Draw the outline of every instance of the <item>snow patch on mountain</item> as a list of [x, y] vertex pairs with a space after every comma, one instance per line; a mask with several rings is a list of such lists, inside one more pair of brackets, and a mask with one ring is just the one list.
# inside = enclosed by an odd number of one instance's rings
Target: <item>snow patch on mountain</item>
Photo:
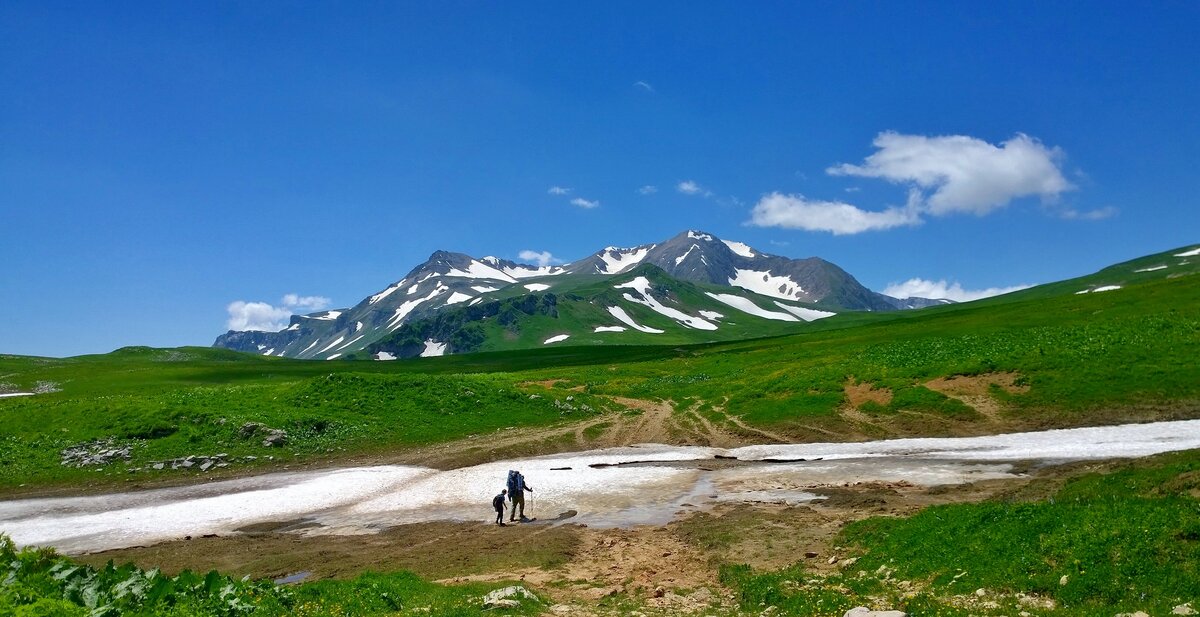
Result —
[[395, 311], [393, 316], [386, 325], [389, 330], [393, 330], [401, 325], [405, 317], [421, 304], [433, 298], [444, 291], [448, 291], [450, 289], [439, 284], [437, 287], [424, 297], [414, 300], [407, 301], [401, 304]]
[[604, 264], [604, 269], [597, 268], [601, 273], [616, 274], [623, 272], [635, 266], [642, 261], [653, 246], [634, 249], [623, 249], [615, 247], [608, 247], [599, 255]]
[[455, 292], [446, 300], [446, 304], [449, 305], [463, 302], [469, 300], [473, 298], [473, 296], [459, 292]]
[[638, 331], [655, 334], [660, 334], [666, 331], [638, 324], [633, 319], [622, 307], [608, 307], [608, 312], [621, 322]]
[[714, 237], [706, 233], [690, 230], [687, 232], [689, 238], [694, 239], [710, 242], [714, 241]]
[[341, 356], [343, 354], [339, 353], [336, 353], [326, 358], [326, 360], [333, 360]]
[[1189, 257], [1200, 256], [1200, 247], [1199, 247], [1174, 255], [1176, 257]]
[[388, 352], [384, 351], [381, 351], [375, 354], [375, 360], [380, 361], [388, 361], [395, 360], [398, 358], [396, 356]]
[[443, 356], [446, 350], [447, 344], [443, 342], [438, 342], [431, 339], [424, 342], [424, 348], [419, 357], [430, 357]]
[[337, 339], [331, 343], [327, 346], [317, 352], [319, 354], [324, 353], [328, 351], [344, 341], [345, 337], [343, 336]]
[[805, 321], [812, 321], [829, 317], [836, 315], [836, 313], [788, 305], [777, 301], [773, 303]]
[[724, 318], [725, 316], [719, 312], [706, 310], [700, 310], [699, 312], [704, 319], [713, 320], [718, 320]]
[[363, 329], [364, 325], [362, 321], [357, 321], [356, 323], [355, 332], [361, 331]]
[[1169, 267], [1166, 265], [1159, 265], [1157, 266], [1149, 267], [1135, 270], [1136, 273], [1149, 272], [1165, 269]]
[[1090, 289], [1086, 289], [1078, 292], [1074, 295], [1078, 295], [1090, 293], [1095, 293], [1116, 290], [1122, 289], [1120, 285], [1108, 285]]
[[518, 279], [545, 276], [553, 276], [565, 273], [567, 269], [556, 266], [543, 266], [539, 267], [520, 265], [516, 267], [507, 267], [503, 269], [503, 272], [514, 279]]
[[799, 300], [805, 296], [805, 290], [788, 276], [776, 276], [771, 273], [751, 270], [735, 269], [735, 276], [729, 278], [729, 285], [743, 288], [759, 294], [782, 299]]
[[516, 283], [515, 278], [498, 269], [476, 260], [472, 260], [465, 271], [457, 268], [453, 268], [446, 272], [444, 276], [450, 276], [468, 278], [501, 280], [510, 283]]
[[343, 311], [331, 310], [323, 314], [317, 315], [312, 316], [313, 319], [324, 320], [335, 320], [341, 315]]
[[686, 252], [679, 256], [675, 259], [675, 263], [677, 266], [681, 264], [691, 253], [691, 252], [700, 246], [693, 244]]
[[388, 296], [400, 288], [402, 282], [394, 284], [383, 291], [370, 297], [367, 304], [374, 304]]
[[559, 334], [561, 335], [556, 335], [549, 338], [544, 341], [543, 344], [550, 344], [560, 342], [568, 339], [571, 336], [568, 334]]
[[523, 285], [523, 287], [533, 292], [537, 292], [546, 290], [550, 288], [550, 285], [541, 283], [531, 283]]
[[743, 312], [760, 317], [780, 321], [799, 321], [797, 317], [790, 314], [771, 311], [761, 308], [748, 299], [741, 296], [729, 294], [719, 294], [706, 292], [706, 295]]
[[753, 258], [758, 254], [749, 245], [736, 241], [722, 240], [722, 242], [730, 248], [737, 255], [748, 258]]
[[594, 329], [594, 333], [609, 332], [624, 332], [627, 328], [620, 326], [599, 326]]
[[481, 294], [499, 291], [499, 288], [492, 287], [486, 286], [472, 286], [471, 289]]
[[646, 277], [640, 276], [624, 284], [614, 285], [615, 289], [631, 289], [637, 292], [641, 297], [635, 297], [629, 293], [623, 294], [623, 298], [628, 301], [644, 305], [655, 311], [688, 327], [703, 330], [717, 330], [718, 326], [701, 318], [690, 315], [676, 309], [665, 306], [650, 294], [650, 282]]

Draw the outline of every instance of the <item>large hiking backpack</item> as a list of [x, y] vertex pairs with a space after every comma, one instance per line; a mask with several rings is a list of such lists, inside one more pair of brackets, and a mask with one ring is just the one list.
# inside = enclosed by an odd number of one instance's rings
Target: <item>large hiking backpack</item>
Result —
[[507, 478], [507, 489], [509, 493], [510, 499], [520, 490], [520, 473], [515, 470], [509, 470]]

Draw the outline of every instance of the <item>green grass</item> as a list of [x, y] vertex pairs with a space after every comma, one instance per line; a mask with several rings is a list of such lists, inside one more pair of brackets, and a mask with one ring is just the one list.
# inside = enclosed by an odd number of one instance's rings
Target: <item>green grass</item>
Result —
[[[838, 575], [816, 578], [799, 566], [776, 572], [754, 572], [745, 566], [728, 566], [722, 569], [722, 581], [738, 590], [741, 606], [776, 605], [789, 615], [833, 615], [878, 596], [910, 614], [987, 614], [981, 606], [965, 612], [953, 598], [971, 598], [980, 587], [1001, 606], [990, 614], [1000, 614], [1019, 605], [1018, 593], [1053, 600], [1055, 609], [1037, 611], [1041, 614], [1110, 616], [1117, 612], [1169, 614], [1175, 606], [1200, 599], [1200, 452], [1189, 451], [1128, 464], [1118, 471], [1077, 477], [1042, 501], [1001, 499], [979, 504], [958, 504], [928, 508], [909, 518], [876, 517], [848, 525], [837, 542], [854, 547], [860, 554], [856, 563]], [[914, 582], [921, 595], [906, 598], [901, 581]]]

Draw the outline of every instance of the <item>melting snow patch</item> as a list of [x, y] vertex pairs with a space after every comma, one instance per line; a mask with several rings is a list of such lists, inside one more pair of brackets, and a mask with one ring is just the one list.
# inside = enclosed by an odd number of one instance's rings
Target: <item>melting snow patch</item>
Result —
[[454, 292], [447, 300], [446, 303], [447, 305], [459, 303], [472, 299], [474, 297], [469, 295], [458, 292]]
[[308, 346], [303, 350], [302, 349], [301, 355], [307, 352], [317, 345], [320, 339], [316, 339]]
[[740, 256], [750, 258], [754, 257], [756, 254], [751, 247], [743, 243], [734, 241], [722, 240], [722, 242], [728, 246], [734, 253]]
[[1165, 269], [1169, 267], [1166, 265], [1160, 265], [1158, 266], [1154, 266], [1135, 270], [1136, 273], [1149, 272]]
[[1121, 289], [1121, 286], [1115, 285], [1109, 285], [1083, 290], [1075, 293], [1075, 295], [1079, 295], [1089, 293], [1095, 293], [1108, 291], [1117, 290]]
[[615, 274], [622, 272], [631, 268], [642, 261], [646, 256], [651, 248], [626, 249], [622, 249], [614, 247], [608, 247], [599, 255], [604, 263], [604, 268], [600, 270], [602, 273]]
[[327, 360], [333, 360], [341, 356], [341, 353], [335, 353], [325, 359]]
[[31, 396], [37, 394], [33, 392], [16, 392], [14, 393], [6, 393], [0, 394], [0, 398], [12, 397], [16, 397]]
[[356, 326], [355, 330], [356, 332], [361, 331], [364, 326], [363, 322], [359, 321], [357, 323], [356, 321]]
[[341, 312], [343, 311], [331, 310], [322, 315], [316, 316], [313, 318], [321, 320], [334, 320], [343, 313]]
[[394, 329], [400, 326], [404, 318], [420, 304], [433, 298], [444, 291], [448, 291], [449, 288], [439, 285], [426, 296], [415, 300], [406, 301], [397, 308], [393, 316], [389, 321], [387, 325], [388, 329]]
[[500, 280], [511, 283], [517, 282], [514, 278], [502, 271], [478, 261], [472, 260], [466, 271], [456, 269], [452, 269], [446, 273], [446, 276], [454, 276], [468, 278], [476, 278]]
[[294, 323], [287, 328], [285, 329], [288, 331], [296, 331], [300, 329], [300, 325], [297, 321], [297, 323]]
[[339, 350], [342, 350], [365, 337], [365, 334], [359, 336], [338, 347]]
[[638, 331], [649, 333], [658, 334], [664, 333], [665, 331], [658, 329], [640, 325], [633, 320], [622, 307], [609, 307], [608, 310], [615, 318]]
[[711, 320], [716, 320], [720, 319], [724, 317], [724, 315], [720, 313], [715, 311], [702, 310], [698, 312], [705, 318]]
[[398, 358], [389, 352], [381, 351], [375, 355], [375, 359], [379, 361], [386, 361], [395, 360]]
[[261, 354], [265, 356], [269, 356], [273, 354], [276, 348], [272, 348]]
[[568, 334], [559, 334], [561, 335], [556, 335], [549, 338], [544, 341], [543, 344], [550, 344], [560, 342], [568, 339], [570, 335]]
[[755, 304], [750, 300], [744, 297], [730, 294], [716, 294], [709, 292], [705, 292], [708, 296], [743, 312], [763, 318], [781, 321], [798, 321], [797, 317], [790, 314], [771, 311], [762, 308]]
[[686, 252], [675, 259], [675, 262], [677, 266], [681, 264], [691, 253], [695, 249], [700, 247], [694, 243]]
[[396, 291], [400, 287], [401, 283], [397, 283], [383, 291], [374, 295], [369, 299], [368, 304], [373, 304], [385, 298], [392, 293]]
[[1189, 257], [1200, 256], [1200, 247], [1199, 247], [1174, 255], [1176, 257]]
[[516, 279], [544, 276], [555, 276], [566, 272], [565, 268], [554, 266], [548, 266], [536, 267], [521, 265], [521, 266], [504, 268], [502, 272]]
[[331, 343], [327, 346], [317, 352], [318, 353], [323, 353], [333, 348], [342, 342], [346, 338], [343, 336], [337, 339]]
[[688, 233], [688, 238], [702, 240], [710, 242], [714, 241], [714, 237], [708, 234], [689, 230]]
[[530, 291], [537, 292], [546, 290], [550, 288], [550, 285], [541, 283], [530, 283], [522, 286]]
[[645, 277], [638, 277], [630, 282], [614, 286], [617, 289], [629, 288], [637, 292], [642, 298], [637, 298], [630, 294], [622, 294], [625, 300], [643, 305], [688, 327], [703, 330], [715, 330], [719, 327], [703, 319], [685, 313], [676, 309], [664, 306], [650, 294], [650, 281]]
[[741, 287], [760, 294], [776, 298], [798, 300], [802, 299], [807, 295], [801, 286], [795, 282], [788, 276], [775, 276], [769, 272], [735, 269], [735, 275], [729, 279], [729, 285]]
[[481, 294], [499, 291], [499, 288], [492, 287], [486, 286], [472, 286], [471, 289]]
[[594, 333], [609, 332], [624, 332], [627, 328], [620, 326], [599, 326], [594, 329]]
[[837, 313], [800, 307], [791, 306], [777, 301], [774, 301], [776, 305], [797, 316], [806, 321], [813, 321], [819, 319], [830, 317]]
[[420, 357], [430, 357], [443, 356], [446, 350], [447, 344], [442, 342], [438, 342], [431, 340], [426, 340], [424, 350], [421, 352]]
[[408, 289], [407, 294], [410, 295], [416, 293], [419, 287], [419, 283], [413, 285]]

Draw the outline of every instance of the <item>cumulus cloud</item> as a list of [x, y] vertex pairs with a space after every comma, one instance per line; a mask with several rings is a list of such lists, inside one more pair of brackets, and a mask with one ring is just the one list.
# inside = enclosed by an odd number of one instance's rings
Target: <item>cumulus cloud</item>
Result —
[[572, 189], [564, 187], [558, 186], [553, 186], [548, 189], [548, 194], [555, 195], [566, 195], [570, 193]]
[[570, 201], [571, 204], [581, 208], [588, 209], [596, 208], [600, 206], [600, 202], [597, 200], [589, 200], [582, 198], [575, 198]]
[[229, 330], [244, 331], [248, 330], [263, 331], [277, 331], [287, 327], [290, 317], [297, 312], [313, 312], [323, 310], [329, 306], [330, 299], [319, 296], [301, 296], [297, 294], [286, 294], [281, 300], [280, 307], [264, 302], [250, 302], [239, 300], [230, 303], [227, 307], [229, 318], [226, 325]]
[[911, 208], [889, 208], [880, 212], [866, 211], [848, 203], [806, 199], [803, 195], [787, 195], [775, 192], [762, 197], [752, 210], [749, 225], [761, 227], [773, 227], [830, 232], [836, 235], [843, 235], [917, 224], [921, 222], [916, 212]]
[[693, 180], [686, 180], [678, 183], [676, 187], [677, 191], [686, 195], [698, 195], [707, 197], [712, 195], [711, 191], [706, 190]]
[[957, 282], [951, 284], [944, 279], [936, 281], [914, 278], [903, 282], [890, 284], [882, 293], [897, 298], [909, 298], [913, 297], [935, 299], [946, 299], [958, 302], [965, 302], [1004, 294], [1028, 288], [1031, 285], [1020, 285], [1008, 287], [996, 287], [979, 290], [966, 290]]
[[826, 169], [830, 175], [878, 178], [907, 185], [920, 191], [922, 210], [933, 215], [967, 212], [982, 215], [1006, 205], [1013, 199], [1036, 195], [1048, 201], [1054, 200], [1062, 193], [1076, 188], [1062, 174], [1059, 164], [1063, 156], [1061, 149], [1047, 147], [1034, 138], [1020, 133], [997, 146], [976, 138], [960, 135], [930, 137], [883, 131], [872, 142], [878, 150], [866, 158], [863, 165], [841, 164]]
[[640, 195], [650, 195], [658, 192], [658, 188], [653, 185], [645, 185], [636, 190]]
[[519, 258], [528, 262], [534, 263], [540, 266], [546, 266], [551, 264], [562, 263], [561, 259], [556, 258], [548, 251], [539, 252], [531, 250], [522, 250], [519, 254]]

